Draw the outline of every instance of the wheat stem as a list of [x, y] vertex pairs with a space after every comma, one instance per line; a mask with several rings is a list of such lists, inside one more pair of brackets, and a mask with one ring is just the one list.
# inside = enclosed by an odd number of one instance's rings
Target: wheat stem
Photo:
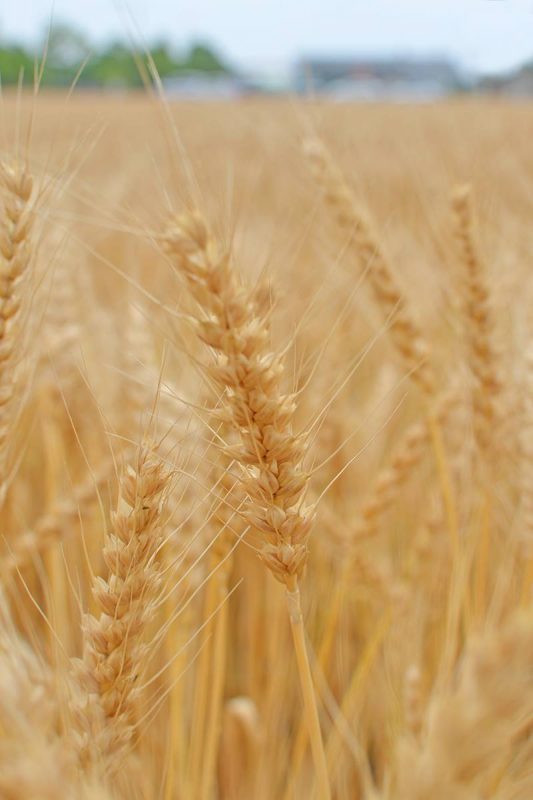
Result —
[[321, 731], [315, 690], [308, 656], [300, 597], [299, 586], [296, 577], [287, 586], [286, 595], [288, 612], [298, 668], [300, 682], [304, 703], [306, 721], [317, 777], [317, 781], [320, 800], [329, 800], [331, 796], [326, 758]]
[[211, 687], [208, 706], [209, 712], [208, 723], [206, 727], [202, 772], [199, 797], [203, 800], [209, 799], [215, 772], [215, 768], [219, 742], [221, 733], [222, 707], [226, 669], [226, 653], [227, 643], [229, 606], [226, 600], [217, 614], [213, 642], [212, 671]]
[[[345, 597], [349, 579], [352, 573], [352, 564], [350, 559], [346, 559], [343, 563], [343, 567], [331, 601], [327, 608], [327, 615], [324, 627], [324, 634], [317, 655], [317, 666], [325, 675], [336, 637], [341, 609]], [[306, 750], [308, 739], [308, 728], [303, 719], [298, 728], [291, 756], [291, 769], [290, 778], [284, 794], [284, 800], [290, 800], [294, 795], [295, 787]]]

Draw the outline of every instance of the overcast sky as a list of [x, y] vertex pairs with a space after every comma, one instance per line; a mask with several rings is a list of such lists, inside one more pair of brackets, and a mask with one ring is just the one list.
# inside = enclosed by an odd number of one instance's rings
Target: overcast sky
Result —
[[[212, 42], [231, 62], [256, 66], [284, 66], [300, 54], [315, 55], [422, 54], [435, 53], [453, 56], [466, 66], [485, 71], [506, 69], [533, 57], [533, 0], [128, 0], [127, 6], [147, 40], [163, 37], [177, 44], [185, 44], [195, 37]], [[96, 41], [125, 34], [125, 0], [15, 0], [0, 4], [0, 33], [1, 37], [37, 41], [46, 25], [53, 5], [55, 19], [74, 23]]]

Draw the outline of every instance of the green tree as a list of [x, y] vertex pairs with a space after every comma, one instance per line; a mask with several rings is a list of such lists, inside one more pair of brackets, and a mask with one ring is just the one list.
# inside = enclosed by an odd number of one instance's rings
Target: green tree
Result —
[[229, 72], [227, 67], [213, 50], [207, 45], [203, 43], [194, 43], [191, 47], [185, 62], [186, 69], [210, 72]]
[[170, 75], [176, 74], [182, 67], [182, 61], [176, 60], [168, 43], [164, 42], [157, 42], [150, 48], [150, 53], [158, 73], [161, 78], [164, 78]]
[[142, 86], [142, 82], [135, 59], [129, 48], [121, 42], [117, 41], [107, 47], [93, 58], [88, 64], [80, 82], [105, 86], [136, 87]]
[[[46, 52], [46, 60], [43, 76], [43, 85], [65, 87], [71, 84], [83, 63], [87, 61], [79, 80], [80, 85], [100, 87], [117, 86], [128, 88], [139, 88], [143, 85], [138, 66], [138, 61], [146, 62], [146, 55], [140, 52], [136, 54], [123, 42], [118, 40], [95, 50], [84, 35], [68, 24], [55, 24], [45, 36], [36, 54], [18, 45], [5, 43], [0, 49], [0, 77], [3, 84], [15, 84], [22, 73], [25, 83], [32, 83], [34, 74], [34, 62]], [[159, 75], [163, 78], [186, 71], [200, 71], [214, 73], [229, 72], [229, 68], [206, 43], [193, 44], [183, 59], [175, 55], [170, 45], [164, 41], [157, 41], [151, 49], [151, 56]]]
[[24, 83], [32, 83], [34, 75], [34, 57], [21, 46], [17, 45], [5, 46], [0, 46], [0, 79], [3, 85], [16, 84], [22, 76]]

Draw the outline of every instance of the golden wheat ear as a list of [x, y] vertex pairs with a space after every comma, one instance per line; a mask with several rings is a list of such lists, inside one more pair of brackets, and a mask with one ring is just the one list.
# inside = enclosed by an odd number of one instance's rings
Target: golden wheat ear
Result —
[[270, 330], [257, 302], [257, 294], [239, 279], [229, 254], [221, 249], [199, 213], [195, 212], [174, 218], [163, 236], [163, 245], [172, 265], [182, 278], [192, 298], [198, 306], [198, 314], [193, 320], [195, 332], [216, 357], [206, 370], [221, 399], [221, 407], [216, 416], [234, 429], [235, 441], [230, 446], [223, 444], [229, 461], [233, 461], [239, 470], [245, 518], [258, 535], [258, 549], [261, 558], [274, 577], [285, 586], [288, 610], [321, 798], [330, 798], [329, 782], [315, 694], [305, 639], [300, 599], [299, 582], [308, 560], [308, 543], [315, 516], [314, 508], [303, 503], [310, 479], [303, 462], [307, 452], [306, 437], [294, 431], [293, 422], [296, 407], [294, 396], [283, 391], [284, 358], [272, 349]]
[[[417, 724], [419, 738], [400, 741], [397, 756], [397, 778], [395, 796], [400, 800], [429, 800], [483, 795], [488, 792], [491, 797], [501, 782], [507, 783], [508, 792], [531, 785], [531, 770], [524, 771], [524, 752], [531, 752], [530, 739], [533, 716], [533, 676], [530, 668], [533, 658], [533, 629], [531, 612], [514, 615], [498, 630], [487, 630], [484, 634], [474, 638], [467, 647], [455, 684], [436, 691], [429, 704], [424, 719]], [[512, 767], [513, 763], [521, 766], [515, 771]]]
[[4, 498], [9, 478], [9, 446], [13, 426], [17, 416], [16, 394], [20, 391], [19, 374], [25, 350], [32, 295], [34, 287], [32, 280], [37, 243], [35, 231], [36, 209], [39, 193], [27, 166], [18, 161], [0, 163], [0, 191], [3, 203], [3, 214], [0, 223], [0, 499]]
[[465, 185], [455, 189], [452, 196], [452, 206], [454, 214], [457, 249], [463, 273], [463, 317], [467, 359], [472, 379], [472, 409], [474, 436], [480, 452], [484, 458], [495, 440], [495, 435], [502, 411], [501, 404], [502, 382], [494, 334], [493, 305], [489, 280], [485, 266], [479, 254], [474, 235], [474, 212], [471, 186]]
[[425, 394], [431, 396], [435, 393], [437, 384], [431, 359], [430, 347], [419, 326], [414, 319], [407, 299], [397, 282], [389, 262], [368, 218], [358, 205], [353, 194], [323, 143], [317, 139], [309, 139], [304, 144], [304, 151], [312, 173], [339, 227], [349, 238], [349, 247], [357, 259], [371, 288], [377, 304], [382, 310], [385, 319], [389, 321], [392, 341], [411, 379], [418, 384]]
[[308, 540], [315, 512], [304, 505], [303, 500], [308, 484], [308, 477], [303, 466], [305, 438], [293, 431], [293, 419], [296, 408], [293, 395], [282, 392], [283, 359], [272, 350], [269, 331], [264, 318], [258, 314], [255, 293], [240, 282], [227, 254], [220, 250], [200, 215], [196, 213], [175, 219], [164, 237], [165, 248], [200, 309], [194, 325], [198, 336], [215, 354], [215, 363], [207, 366], [208, 375], [222, 401], [216, 415], [233, 428], [237, 437], [234, 444], [223, 445], [229, 459], [239, 465], [242, 490], [247, 499], [244, 512], [247, 520], [261, 535], [258, 546], [261, 557], [276, 579], [287, 585], [302, 576], [307, 558]]
[[74, 665], [78, 688], [75, 707], [76, 743], [79, 762], [89, 774], [93, 771], [116, 772], [128, 752], [132, 740], [144, 663], [149, 646], [146, 640], [148, 626], [154, 615], [160, 593], [162, 578], [158, 555], [163, 539], [162, 524], [172, 473], [159, 456], [156, 448], [148, 442], [141, 445], [135, 459], [128, 464], [120, 478], [118, 504], [112, 518], [112, 528], [105, 536], [103, 554], [106, 570], [105, 576], [93, 579], [93, 594], [99, 613], [85, 615], [82, 622], [83, 656]]
[[256, 790], [255, 783], [262, 736], [259, 713], [254, 703], [248, 697], [235, 697], [228, 701], [224, 708], [218, 770], [220, 790], [222, 796], [228, 800], [239, 800], [245, 797], [253, 797]]
[[41, 797], [45, 799], [75, 797], [77, 789], [75, 765], [69, 748], [59, 732], [62, 710], [58, 688], [58, 677], [43, 659], [16, 630], [15, 625], [4, 599], [0, 597], [0, 728], [2, 732], [0, 748], [0, 797], [16, 800], [26, 800], [31, 797]]

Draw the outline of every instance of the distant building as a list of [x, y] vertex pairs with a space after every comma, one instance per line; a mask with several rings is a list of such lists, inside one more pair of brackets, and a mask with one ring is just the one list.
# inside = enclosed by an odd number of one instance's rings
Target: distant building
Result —
[[462, 87], [463, 81], [454, 64], [445, 59], [390, 58], [386, 59], [332, 59], [306, 58], [299, 61], [295, 66], [294, 79], [296, 90], [303, 94], [315, 94], [341, 100], [405, 99], [423, 100], [447, 95]]
[[166, 96], [170, 98], [189, 99], [218, 99], [222, 100], [238, 98], [248, 93], [248, 88], [245, 82], [238, 76], [197, 71], [168, 77], [163, 80], [163, 85]]
[[279, 71], [250, 72], [237, 74], [217, 74], [197, 71], [193, 72], [181, 73], [175, 76], [164, 78], [163, 84], [166, 95], [171, 98], [198, 99], [231, 99], [240, 98], [252, 95], [283, 95], [292, 88], [285, 74]]
[[515, 71], [504, 75], [490, 76], [483, 78], [479, 83], [479, 89], [482, 91], [514, 97], [533, 97], [533, 62], [527, 64]]

